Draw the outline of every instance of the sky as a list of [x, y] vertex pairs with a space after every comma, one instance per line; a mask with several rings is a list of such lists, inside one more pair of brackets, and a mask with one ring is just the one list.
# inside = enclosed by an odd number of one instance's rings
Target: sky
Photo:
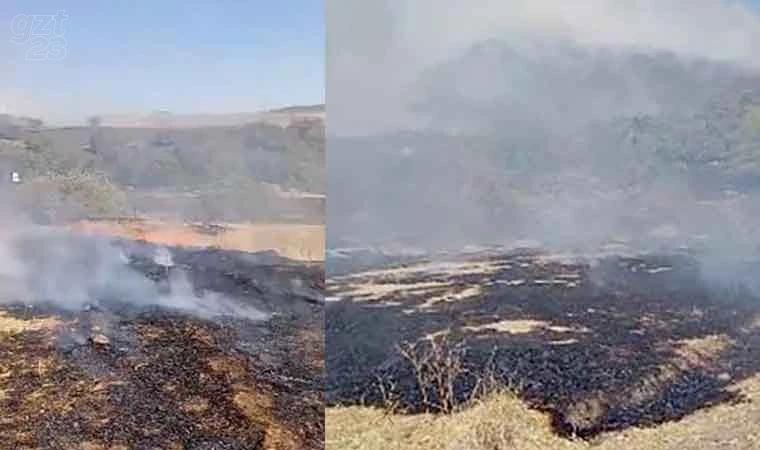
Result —
[[586, 0], [582, 1], [550, 0], [526, 0], [514, 1], [492, 0], [377, 0], [362, 2], [351, 0], [326, 0], [327, 40], [327, 90], [329, 97], [330, 134], [363, 134], [404, 126], [415, 120], [404, 103], [411, 97], [409, 89], [425, 70], [439, 63], [453, 59], [477, 42], [496, 39], [508, 42], [522, 35], [541, 35], [596, 46], [641, 46], [671, 51], [686, 56], [725, 60], [760, 69], [760, 0]]
[[[3, 0], [0, 4], [0, 112], [40, 117], [48, 123], [77, 124], [96, 114], [140, 114], [162, 109], [177, 113], [220, 113], [247, 112], [288, 105], [324, 103], [325, 45], [324, 9], [322, 0], [219, 0], [213, 1], [163, 0], [55, 1]], [[20, 15], [55, 15], [58, 10], [65, 10], [66, 20], [60, 22], [66, 43], [64, 59], [27, 60], [26, 56], [35, 43], [12, 43], [14, 18]], [[48, 48], [39, 53], [56, 55], [53, 40], [49, 40]], [[15, 32], [26, 30], [19, 21]]]

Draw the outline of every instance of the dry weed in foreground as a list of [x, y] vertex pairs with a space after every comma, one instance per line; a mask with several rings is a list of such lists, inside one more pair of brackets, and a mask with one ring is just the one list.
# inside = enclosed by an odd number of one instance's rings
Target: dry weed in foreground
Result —
[[464, 356], [467, 349], [464, 342], [454, 345], [450, 345], [446, 335], [430, 338], [427, 343], [401, 344], [398, 349], [402, 355], [411, 365], [415, 375], [418, 391], [420, 395], [420, 406], [426, 413], [436, 410], [447, 414], [453, 412], [458, 403], [456, 395], [456, 383], [467, 371], [464, 365]]
[[481, 401], [474, 402], [473, 406], [449, 415], [433, 414], [407, 415], [386, 415], [382, 410], [359, 407], [344, 407], [328, 408], [325, 419], [326, 431], [326, 448], [333, 450], [379, 450], [394, 449], [417, 450], [523, 450], [543, 450], [547, 449], [570, 450], [585, 448], [585, 443], [569, 441], [552, 434], [548, 417], [541, 413], [530, 410], [511, 392], [501, 392], [493, 394]]
[[760, 448], [760, 429], [756, 426], [760, 421], [760, 376], [755, 376], [730, 387], [747, 396], [749, 401], [736, 404], [723, 404], [697, 412], [675, 422], [664, 423], [652, 428], [633, 428], [617, 432], [604, 433], [591, 442], [561, 438], [552, 431], [548, 415], [530, 409], [512, 392], [497, 392], [473, 402], [471, 407], [461, 409], [449, 415], [435, 414], [404, 415], [386, 413], [382, 410], [363, 407], [333, 407], [327, 409], [325, 418], [326, 448], [333, 450], [380, 450], [393, 449], [416, 450], [588, 450], [712, 450], [716, 449], [753, 450]]
[[416, 381], [420, 414], [399, 414], [400, 397], [395, 379], [378, 377], [378, 388], [383, 399], [384, 408], [350, 407], [327, 408], [325, 421], [326, 431], [326, 448], [340, 450], [376, 450], [393, 448], [415, 450], [443, 450], [569, 449], [585, 448], [586, 442], [572, 441], [558, 437], [552, 431], [550, 418], [545, 414], [527, 409], [514, 390], [499, 388], [493, 369], [493, 352], [484, 373], [479, 376], [469, 398], [458, 399], [454, 387], [470, 373], [464, 362], [464, 356], [467, 348], [464, 341], [452, 344], [444, 334], [415, 343], [401, 343], [397, 349], [410, 365]]

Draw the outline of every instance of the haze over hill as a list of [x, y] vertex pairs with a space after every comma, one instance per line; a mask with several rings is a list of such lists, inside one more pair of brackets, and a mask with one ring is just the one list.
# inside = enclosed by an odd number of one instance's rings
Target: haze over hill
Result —
[[[361, 33], [348, 40], [349, 29], [336, 26], [329, 39], [345, 44], [333, 46], [328, 81], [330, 98], [328, 247], [403, 244], [435, 251], [473, 245], [511, 245], [526, 241], [556, 250], [590, 251], [617, 241], [638, 249], [687, 247], [705, 249], [719, 261], [753, 259], [760, 248], [757, 202], [760, 182], [760, 74], [756, 46], [746, 45], [760, 37], [760, 17], [743, 6], [702, 0], [684, 11], [673, 1], [624, 6], [623, 2], [595, 0], [596, 9], [579, 8], [549, 0], [503, 8], [484, 0], [476, 5], [488, 9], [488, 16], [467, 12], [452, 2], [432, 8], [431, 2], [377, 2], [372, 12], [354, 10], [336, 0], [331, 13], [336, 23], [362, 24]], [[452, 30], [443, 34], [443, 23]]]
[[[585, 48], [615, 48], [636, 47], [646, 53], [669, 51], [685, 57], [729, 62], [756, 69], [759, 61], [760, 22], [756, 10], [739, 1], [701, 0], [690, 2], [686, 8], [681, 0], [630, 2], [615, 0], [593, 0], [580, 4], [554, 0], [507, 3], [485, 0], [467, 2], [422, 0], [415, 2], [392, 0], [377, 1], [361, 8], [346, 0], [333, 0], [327, 3], [328, 31], [328, 54], [327, 89], [330, 94], [330, 135], [363, 134], [398, 128], [424, 127], [427, 121], [412, 112], [409, 107], [420, 97], [414, 86], [429, 68], [455, 59], [479, 43], [498, 40], [519, 48], [521, 41], [552, 40]], [[480, 86], [483, 91], [507, 76], [494, 66], [481, 67]], [[530, 67], [512, 66], [516, 74]]]
[[[0, 122], [0, 160], [6, 173], [17, 170], [25, 181], [19, 190], [21, 202], [30, 202], [42, 217], [50, 216], [52, 208], [64, 217], [144, 213], [166, 215], [198, 220], [231, 221], [269, 219], [323, 221], [325, 177], [324, 168], [324, 109], [322, 104], [256, 113], [232, 115], [191, 115], [155, 114], [144, 118], [109, 122], [108, 117], [93, 117], [88, 125], [60, 128], [48, 127], [40, 120], [5, 115]], [[62, 188], [66, 183], [77, 187]]]
[[[712, 212], [688, 207], [698, 200], [722, 198], [725, 191], [752, 192], [760, 187], [759, 123], [760, 74], [741, 65], [631, 47], [601, 48], [535, 36], [517, 42], [493, 40], [480, 42], [455, 57], [424, 72], [407, 94], [415, 116], [428, 126], [355, 137], [330, 136], [330, 234], [332, 241], [349, 235], [358, 240], [390, 240], [394, 236], [421, 245], [456, 247], [463, 243], [502, 243], [511, 239], [530, 238], [566, 247], [607, 240], [617, 234], [643, 236], [647, 229], [635, 229], [640, 223], [684, 225], [698, 223], [714, 231], [719, 227]], [[745, 234], [749, 218], [740, 208], [732, 225]], [[656, 208], [676, 199], [692, 199], [676, 211]], [[595, 217], [593, 225], [586, 223], [590, 213]]]
[[330, 99], [326, 341], [328, 376], [326, 382], [328, 445], [340, 449], [414, 448], [459, 450], [573, 448], [680, 449], [757, 448], [757, 435], [748, 428], [758, 420], [750, 394], [760, 379], [753, 352], [760, 292], [760, 71], [760, 15], [742, 2], [717, 1], [538, 0], [521, 2], [425, 0], [381, 0], [359, 7], [345, 0], [328, 1], [328, 90]]
[[306, 120], [325, 120], [325, 109], [323, 104], [320, 105], [294, 106], [258, 112], [247, 112], [224, 114], [177, 114], [164, 110], [158, 110], [146, 115], [101, 115], [101, 125], [109, 127], [136, 128], [191, 128], [209, 126], [236, 126], [253, 123], [265, 123], [286, 126], [292, 122]]

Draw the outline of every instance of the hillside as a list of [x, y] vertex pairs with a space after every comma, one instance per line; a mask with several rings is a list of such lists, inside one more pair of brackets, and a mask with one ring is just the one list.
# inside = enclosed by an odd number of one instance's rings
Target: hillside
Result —
[[552, 134], [567, 132], [596, 120], [606, 120], [639, 115], [682, 115], [697, 112], [716, 96], [728, 90], [740, 93], [748, 85], [756, 84], [758, 78], [744, 68], [725, 62], [692, 58], [670, 52], [634, 47], [595, 47], [531, 36], [526, 36], [508, 41], [490, 40], [481, 42], [449, 60], [432, 67], [422, 74], [414, 86], [413, 104], [418, 112], [433, 119], [433, 126], [439, 129], [468, 128], [478, 123], [478, 130], [505, 125], [510, 132], [518, 131], [514, 125], [541, 122], [543, 129], [552, 130]]
[[[122, 214], [148, 210], [162, 210], [199, 219], [238, 221], [287, 216], [307, 216], [314, 220], [323, 214], [323, 200], [305, 194], [322, 194], [325, 190], [324, 157], [325, 153], [324, 122], [320, 119], [297, 118], [286, 126], [256, 122], [235, 125], [162, 128], [125, 128], [105, 126], [101, 120], [93, 119], [88, 127], [46, 128], [40, 122], [34, 127], [22, 126], [17, 122], [7, 122], [0, 143], [0, 167], [9, 174], [14, 169], [26, 180], [20, 189], [38, 205], [42, 200], [37, 188], [40, 183], [47, 185], [51, 174], [66, 179], [102, 179], [115, 196], [124, 198], [117, 207], [97, 208], [86, 207], [80, 215]], [[60, 202], [54, 197], [49, 203]]]
[[[760, 76], [733, 65], [716, 61], [686, 59], [674, 54], [636, 49], [595, 49], [548, 41], [520, 45], [490, 40], [423, 74], [412, 93], [416, 110], [432, 124], [427, 129], [358, 137], [330, 137], [328, 163], [331, 168], [330, 197], [334, 200], [329, 219], [332, 246], [341, 246], [338, 236], [366, 243], [379, 238], [402, 239], [419, 244], [456, 246], [477, 237], [486, 243], [525, 236], [538, 224], [537, 234], [544, 236], [560, 221], [578, 235], [589, 232], [583, 222], [592, 210], [601, 221], [632, 223], [639, 209], [651, 209], [652, 198], [688, 198], [690, 215], [698, 202], [725, 199], [731, 192], [751, 196], [760, 186]], [[650, 223], [673, 221], [658, 211], [648, 211]], [[608, 233], [619, 224], [601, 224], [590, 234]]]
[[302, 106], [298, 105], [258, 112], [250, 112], [226, 114], [176, 114], [163, 110], [158, 110], [146, 115], [108, 115], [100, 117], [102, 125], [109, 127], [132, 128], [193, 128], [213, 126], [239, 126], [254, 123], [261, 123], [286, 127], [292, 122], [308, 120], [325, 120], [325, 104]]

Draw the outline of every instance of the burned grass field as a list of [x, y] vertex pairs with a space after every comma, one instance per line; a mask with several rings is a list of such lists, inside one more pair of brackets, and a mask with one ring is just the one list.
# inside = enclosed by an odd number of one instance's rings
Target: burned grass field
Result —
[[[320, 293], [324, 282], [322, 265], [299, 263], [268, 253], [247, 253], [228, 250], [170, 248], [174, 269], [186, 273], [193, 293], [212, 290], [245, 310], [262, 312], [260, 317], [231, 314], [211, 315], [113, 299], [76, 308], [64, 308], [54, 303], [23, 304], [6, 301], [0, 308], [0, 448], [27, 449], [323, 449], [323, 305]], [[164, 290], [173, 288], [169, 270], [148, 257], [156, 248], [153, 244], [118, 239], [110, 242], [124, 249], [130, 267]]]
[[[760, 303], [740, 287], [706, 284], [703, 268], [688, 254], [621, 256], [607, 256], [585, 260], [559, 258], [537, 252], [495, 252], [406, 263], [333, 276], [328, 282], [326, 321], [327, 369], [326, 396], [328, 406], [376, 406], [390, 414], [457, 412], [476, 402], [472, 400], [493, 390], [513, 392], [528, 408], [546, 413], [553, 435], [593, 441], [617, 432], [661, 426], [722, 405], [748, 405], [751, 399], [735, 386], [753, 381], [760, 367], [758, 349], [760, 338]], [[755, 416], [743, 418], [750, 424], [759, 419]], [[741, 423], [733, 423], [734, 430], [744, 429]]]

